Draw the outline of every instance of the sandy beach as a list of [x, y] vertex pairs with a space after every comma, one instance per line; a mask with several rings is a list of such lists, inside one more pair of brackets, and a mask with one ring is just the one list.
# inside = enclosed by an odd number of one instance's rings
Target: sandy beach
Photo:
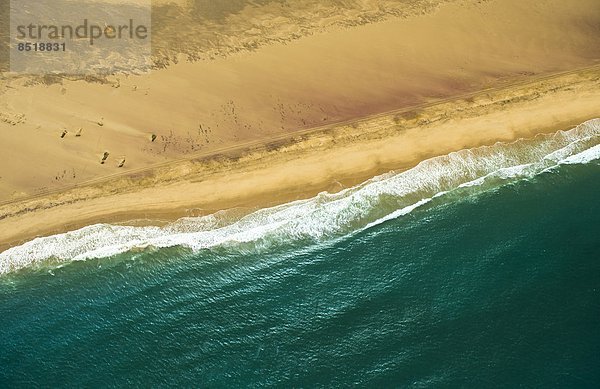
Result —
[[[240, 28], [220, 32], [218, 42], [200, 39], [185, 50], [165, 43], [174, 32], [158, 34], [157, 55], [165, 66], [145, 75], [119, 75], [100, 80], [3, 75], [0, 86], [0, 124], [2, 159], [0, 171], [0, 251], [29, 240], [97, 223], [163, 224], [183, 216], [195, 216], [233, 208], [248, 210], [312, 196], [322, 191], [335, 192], [387, 171], [407, 169], [428, 158], [464, 149], [569, 129], [600, 114], [600, 10], [594, 0], [523, 2], [508, 0], [480, 2], [460, 1], [434, 2], [405, 9], [394, 3], [377, 8], [369, 1], [337, 13], [334, 5], [299, 9], [319, 25], [305, 31], [296, 29], [298, 21], [268, 2], [217, 15], [212, 22]], [[162, 12], [191, 13], [184, 5], [167, 4]], [[190, 50], [210, 56], [190, 59]], [[258, 29], [253, 34], [246, 22]]]

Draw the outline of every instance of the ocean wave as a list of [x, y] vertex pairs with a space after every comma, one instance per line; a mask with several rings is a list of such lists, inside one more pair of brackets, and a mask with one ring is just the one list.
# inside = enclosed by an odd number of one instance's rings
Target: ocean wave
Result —
[[302, 241], [318, 242], [362, 230], [405, 215], [437, 198], [453, 191], [474, 188], [482, 191], [518, 179], [531, 177], [562, 164], [588, 163], [600, 158], [600, 119], [593, 119], [570, 130], [507, 143], [499, 142], [493, 145], [463, 150], [423, 161], [413, 168], [402, 172], [391, 172], [371, 179], [357, 186], [334, 193], [321, 193], [315, 197], [260, 210], [246, 215], [233, 217], [227, 212], [196, 218], [185, 218], [164, 227], [137, 227], [103, 224], [93, 225], [74, 231], [37, 239], [0, 253], [0, 275], [51, 259], [63, 261], [108, 257], [136, 249], [152, 247], [159, 248], [182, 246], [195, 251], [220, 246], [243, 250], [264, 250], [276, 245]]

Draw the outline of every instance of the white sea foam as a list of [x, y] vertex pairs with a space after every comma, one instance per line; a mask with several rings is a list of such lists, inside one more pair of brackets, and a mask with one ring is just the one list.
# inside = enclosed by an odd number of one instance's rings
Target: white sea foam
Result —
[[563, 164], [586, 164], [592, 161], [600, 159], [600, 144], [577, 154], [567, 157], [560, 162]]
[[260, 250], [271, 246], [305, 239], [320, 241], [367, 228], [407, 214], [436, 198], [458, 189], [496, 186], [503, 182], [530, 177], [561, 164], [588, 163], [600, 157], [600, 119], [593, 119], [571, 130], [529, 139], [460, 151], [427, 160], [404, 172], [384, 174], [359, 185], [334, 194], [322, 193], [311, 199], [298, 201], [260, 210], [244, 216], [233, 218], [222, 213], [196, 218], [185, 218], [164, 227], [136, 227], [101, 224], [89, 226], [72, 232], [37, 239], [0, 253], [0, 274], [19, 269], [52, 258], [62, 261], [107, 257], [139, 248], [183, 246], [195, 251], [217, 246], [248, 247]]

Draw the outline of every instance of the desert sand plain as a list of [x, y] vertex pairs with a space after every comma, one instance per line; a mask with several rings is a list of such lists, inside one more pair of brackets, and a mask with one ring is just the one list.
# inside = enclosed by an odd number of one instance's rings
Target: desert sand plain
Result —
[[[387, 171], [406, 169], [427, 158], [477, 146], [566, 129], [600, 115], [600, 8], [595, 0], [545, 1], [489, 0], [374, 1], [316, 2], [240, 1], [223, 4], [207, 1], [153, 4], [153, 54], [157, 68], [148, 74], [118, 74], [105, 77], [27, 76], [3, 73], [0, 83], [0, 125], [2, 161], [0, 165], [0, 251], [33, 238], [101, 222], [161, 224], [181, 217], [234, 208], [250, 209], [312, 196], [323, 190], [336, 191]], [[110, 153], [105, 164], [100, 163], [105, 152]]]

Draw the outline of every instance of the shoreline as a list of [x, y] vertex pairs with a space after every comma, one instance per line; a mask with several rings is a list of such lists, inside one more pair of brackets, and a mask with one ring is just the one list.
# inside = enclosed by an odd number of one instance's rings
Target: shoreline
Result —
[[138, 171], [103, 179], [35, 197], [0, 204], [0, 228], [3, 232], [0, 252], [38, 237], [56, 234], [99, 223], [157, 225], [186, 216], [198, 216], [234, 208], [257, 209], [313, 196], [322, 191], [336, 192], [383, 173], [408, 169], [429, 158], [464, 149], [569, 129], [592, 118], [600, 117], [600, 65], [517, 83], [432, 103], [335, 124], [304, 132], [252, 142], [251, 146], [237, 146]]

